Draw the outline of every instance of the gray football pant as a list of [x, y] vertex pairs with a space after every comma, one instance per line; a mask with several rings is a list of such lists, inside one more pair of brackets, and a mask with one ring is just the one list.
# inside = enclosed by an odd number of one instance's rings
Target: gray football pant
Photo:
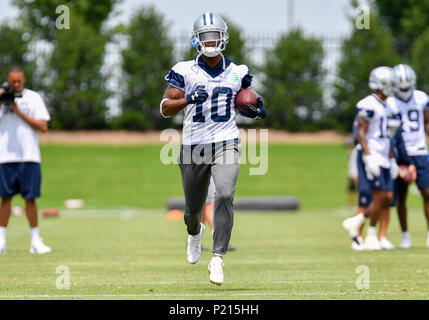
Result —
[[184, 220], [187, 227], [188, 234], [195, 235], [200, 232], [200, 225], [202, 209], [205, 204], [211, 175], [215, 184], [216, 194], [214, 204], [214, 218], [213, 253], [224, 255], [227, 251], [233, 225], [233, 202], [235, 187], [238, 176], [240, 164], [241, 145], [238, 143], [229, 143], [218, 148], [212, 152], [211, 148], [201, 156], [199, 150], [191, 152], [187, 147], [182, 150], [179, 165], [182, 177], [182, 181], [185, 197], [185, 209]]

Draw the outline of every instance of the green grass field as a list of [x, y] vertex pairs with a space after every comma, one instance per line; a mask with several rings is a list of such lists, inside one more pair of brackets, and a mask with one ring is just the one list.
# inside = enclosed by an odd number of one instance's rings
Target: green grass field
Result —
[[[236, 196], [293, 194], [299, 197], [303, 208], [297, 212], [236, 212], [232, 240], [238, 250], [225, 256], [225, 284], [220, 287], [209, 284], [207, 267], [211, 252], [204, 251], [197, 265], [188, 265], [185, 254], [186, 232], [183, 221], [167, 221], [163, 207], [168, 196], [182, 196], [178, 166], [162, 166], [159, 161], [159, 146], [114, 147], [46, 146], [42, 148], [43, 164], [43, 195], [39, 202], [41, 208], [56, 206], [61, 208], [61, 216], [57, 218], [40, 218], [41, 234], [47, 244], [53, 248], [53, 253], [36, 257], [28, 252], [30, 238], [26, 218], [12, 216], [8, 231], [8, 253], [0, 256], [0, 299], [245, 299], [429, 299], [429, 272], [426, 267], [429, 250], [425, 248], [426, 228], [419, 197], [411, 194], [410, 201], [411, 210], [409, 221], [414, 246], [412, 250], [400, 250], [377, 252], [353, 252], [340, 222], [352, 213], [346, 206], [346, 154], [342, 146], [308, 146], [272, 145], [269, 152], [269, 170], [266, 176], [249, 176], [247, 164], [241, 168]], [[370, 289], [358, 289], [356, 268], [361, 265], [369, 267]], [[87, 208], [80, 210], [63, 210], [63, 200], [77, 197], [86, 200]], [[64, 274], [55, 272], [59, 266], [66, 266], [70, 272], [70, 289], [57, 289], [56, 282]], [[396, 245], [401, 240], [395, 211], [393, 212], [388, 236]], [[204, 235], [204, 246], [211, 247], [210, 232]], [[13, 205], [20, 205], [23, 201], [16, 199]]]

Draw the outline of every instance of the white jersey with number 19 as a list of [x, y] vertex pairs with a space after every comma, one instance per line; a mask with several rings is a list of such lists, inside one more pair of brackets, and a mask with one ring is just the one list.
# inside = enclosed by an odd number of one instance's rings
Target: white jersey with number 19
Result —
[[402, 136], [408, 156], [419, 156], [428, 154], [424, 125], [424, 109], [429, 105], [429, 99], [426, 93], [415, 89], [409, 101], [404, 101], [395, 96], [396, 97], [389, 97], [387, 101], [388, 105], [392, 108], [394, 108], [400, 112], [402, 127]]
[[208, 94], [207, 100], [201, 104], [190, 104], [184, 109], [185, 113], [183, 128], [183, 134], [182, 141], [183, 145], [188, 145], [205, 144], [238, 139], [240, 134], [235, 121], [235, 112], [234, 103], [236, 95], [242, 89], [247, 88], [251, 85], [252, 78], [246, 65], [237, 65], [225, 56], [225, 69], [223, 69], [223, 60], [214, 68], [209, 67], [200, 57], [197, 65], [194, 60], [188, 61], [180, 62], [173, 67], [165, 78], [171, 85], [184, 91], [185, 97], [196, 89], [197, 86], [203, 86]]

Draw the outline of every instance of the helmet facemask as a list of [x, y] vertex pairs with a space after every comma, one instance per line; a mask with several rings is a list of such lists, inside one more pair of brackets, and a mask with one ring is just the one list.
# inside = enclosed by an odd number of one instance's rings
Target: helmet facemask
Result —
[[415, 88], [416, 82], [416, 76], [414, 71], [409, 65], [400, 64], [394, 68], [395, 72], [395, 95], [402, 100], [407, 101], [411, 98]]
[[203, 30], [194, 34], [194, 43], [197, 50], [199, 54], [202, 54], [208, 57], [215, 57], [219, 55], [225, 48], [228, 41], [228, 34], [221, 30]]
[[397, 88], [395, 88], [395, 94], [403, 100], [406, 101], [408, 101], [411, 97], [413, 93], [415, 87], [407, 84], [399, 84]]

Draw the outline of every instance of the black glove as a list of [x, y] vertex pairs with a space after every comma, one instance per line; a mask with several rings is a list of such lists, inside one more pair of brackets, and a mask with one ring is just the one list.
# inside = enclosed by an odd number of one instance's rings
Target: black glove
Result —
[[255, 120], [265, 119], [266, 117], [266, 111], [261, 97], [258, 97], [258, 108], [256, 108], [251, 105], [247, 106], [252, 110], [239, 110], [239, 113], [243, 116], [250, 118], [257, 119]]
[[197, 104], [202, 103], [206, 101], [208, 97], [208, 93], [205, 91], [204, 86], [197, 86], [195, 90], [186, 96], [186, 100], [188, 104]]

